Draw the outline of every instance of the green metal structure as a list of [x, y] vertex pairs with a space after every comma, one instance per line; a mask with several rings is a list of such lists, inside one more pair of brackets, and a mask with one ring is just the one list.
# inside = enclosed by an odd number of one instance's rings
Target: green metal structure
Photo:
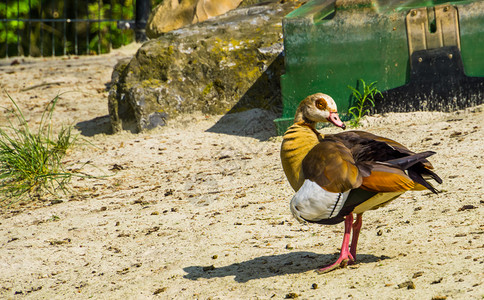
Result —
[[[283, 100], [283, 117], [275, 120], [278, 133], [282, 135], [292, 121], [299, 102], [307, 96], [317, 92], [322, 92], [332, 96], [343, 119], [348, 119], [347, 110], [352, 106], [351, 91], [347, 86], [356, 86], [359, 78], [368, 83], [376, 81], [378, 90], [385, 91], [404, 86], [413, 78], [419, 80], [415, 75], [418, 66], [414, 66], [412, 71], [412, 55], [418, 65], [428, 50], [442, 48], [448, 52], [441, 54], [454, 60], [459, 57], [451, 54], [456, 52], [461, 55], [465, 76], [484, 77], [484, 1], [392, 0], [312, 0], [286, 16], [283, 21], [285, 73], [281, 78], [281, 84]], [[434, 92], [428, 90], [429, 96]]]

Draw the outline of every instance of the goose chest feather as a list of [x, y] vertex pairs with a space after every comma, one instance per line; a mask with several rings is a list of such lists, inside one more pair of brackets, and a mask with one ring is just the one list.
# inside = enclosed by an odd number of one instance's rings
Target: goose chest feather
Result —
[[[338, 117], [336, 104], [330, 96], [319, 93], [304, 98], [297, 110], [294, 123], [285, 133], [281, 147], [281, 162], [288, 181], [296, 193], [290, 201], [290, 210], [297, 220], [325, 224], [334, 224], [345, 221], [345, 234], [339, 259], [333, 264], [318, 271], [326, 272], [355, 262], [357, 240], [361, 226], [363, 212], [380, 207], [395, 199], [408, 190], [422, 190], [426, 189], [437, 192], [427, 180], [432, 179], [438, 183], [443, 181], [432, 171], [433, 167], [426, 158], [436, 153], [432, 151], [414, 153], [398, 142], [363, 131], [349, 131], [322, 136], [315, 128], [317, 122], [329, 122], [345, 130], [345, 125]], [[350, 248], [348, 239], [353, 229], [353, 236]], [[356, 221], [353, 225], [353, 213], [356, 213]]]
[[302, 185], [304, 181], [304, 176], [302, 173], [302, 162], [311, 149], [319, 143], [320, 141], [315, 133], [310, 127], [297, 124], [293, 124], [285, 133], [281, 147], [281, 160], [283, 169], [292, 188], [297, 191]]

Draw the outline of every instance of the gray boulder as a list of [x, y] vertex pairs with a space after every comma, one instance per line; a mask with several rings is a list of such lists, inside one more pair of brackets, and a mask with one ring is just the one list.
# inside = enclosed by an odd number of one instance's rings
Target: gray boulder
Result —
[[115, 68], [109, 95], [109, 109], [113, 131], [128, 130], [136, 132], [164, 125], [167, 119], [181, 113], [200, 111], [207, 114], [221, 114], [259, 108], [269, 109], [280, 106], [281, 100], [279, 78], [283, 71], [282, 18], [291, 11], [301, 5], [302, 1], [277, 1], [239, 8], [209, 20], [166, 33], [154, 40], [146, 42], [129, 62], [121, 61]]

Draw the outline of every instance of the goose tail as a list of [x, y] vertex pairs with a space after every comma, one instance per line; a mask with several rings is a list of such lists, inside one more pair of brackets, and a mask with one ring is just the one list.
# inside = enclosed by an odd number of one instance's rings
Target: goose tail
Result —
[[438, 175], [429, 169], [425, 167], [422, 163], [427, 162], [426, 158], [437, 153], [433, 151], [426, 151], [419, 153], [410, 155], [396, 159], [390, 160], [384, 163], [396, 166], [402, 169], [407, 171], [410, 178], [415, 182], [423, 186], [428, 189], [434, 193], [438, 193], [438, 190], [433, 187], [431, 183], [426, 180], [432, 179], [441, 185], [442, 179]]

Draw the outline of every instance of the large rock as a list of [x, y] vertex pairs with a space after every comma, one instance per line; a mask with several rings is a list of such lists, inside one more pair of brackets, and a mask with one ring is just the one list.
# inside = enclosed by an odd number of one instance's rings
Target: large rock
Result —
[[237, 7], [242, 0], [164, 0], [157, 6], [153, 10], [147, 23], [146, 33], [149, 38], [155, 38], [166, 32], [191, 24], [204, 21], [212, 17], [223, 14]]
[[279, 78], [283, 71], [282, 49], [282, 17], [303, 3], [299, 1], [276, 1], [254, 6], [244, 7], [233, 10], [224, 15], [190, 26], [164, 34], [158, 39], [149, 41], [143, 45], [129, 63], [121, 62], [115, 69], [109, 97], [109, 109], [114, 133], [122, 129], [136, 132], [164, 125], [167, 118], [185, 112], [201, 111], [210, 114], [221, 114], [230, 111], [241, 111], [251, 108], [268, 108], [281, 102]]
[[238, 7], [247, 6], [264, 2], [264, 0], [162, 0], [152, 11], [149, 17], [146, 28], [146, 36], [152, 39], [156, 38], [165, 33], [182, 27], [188, 25], [204, 21], [214, 16], [218, 16]]

